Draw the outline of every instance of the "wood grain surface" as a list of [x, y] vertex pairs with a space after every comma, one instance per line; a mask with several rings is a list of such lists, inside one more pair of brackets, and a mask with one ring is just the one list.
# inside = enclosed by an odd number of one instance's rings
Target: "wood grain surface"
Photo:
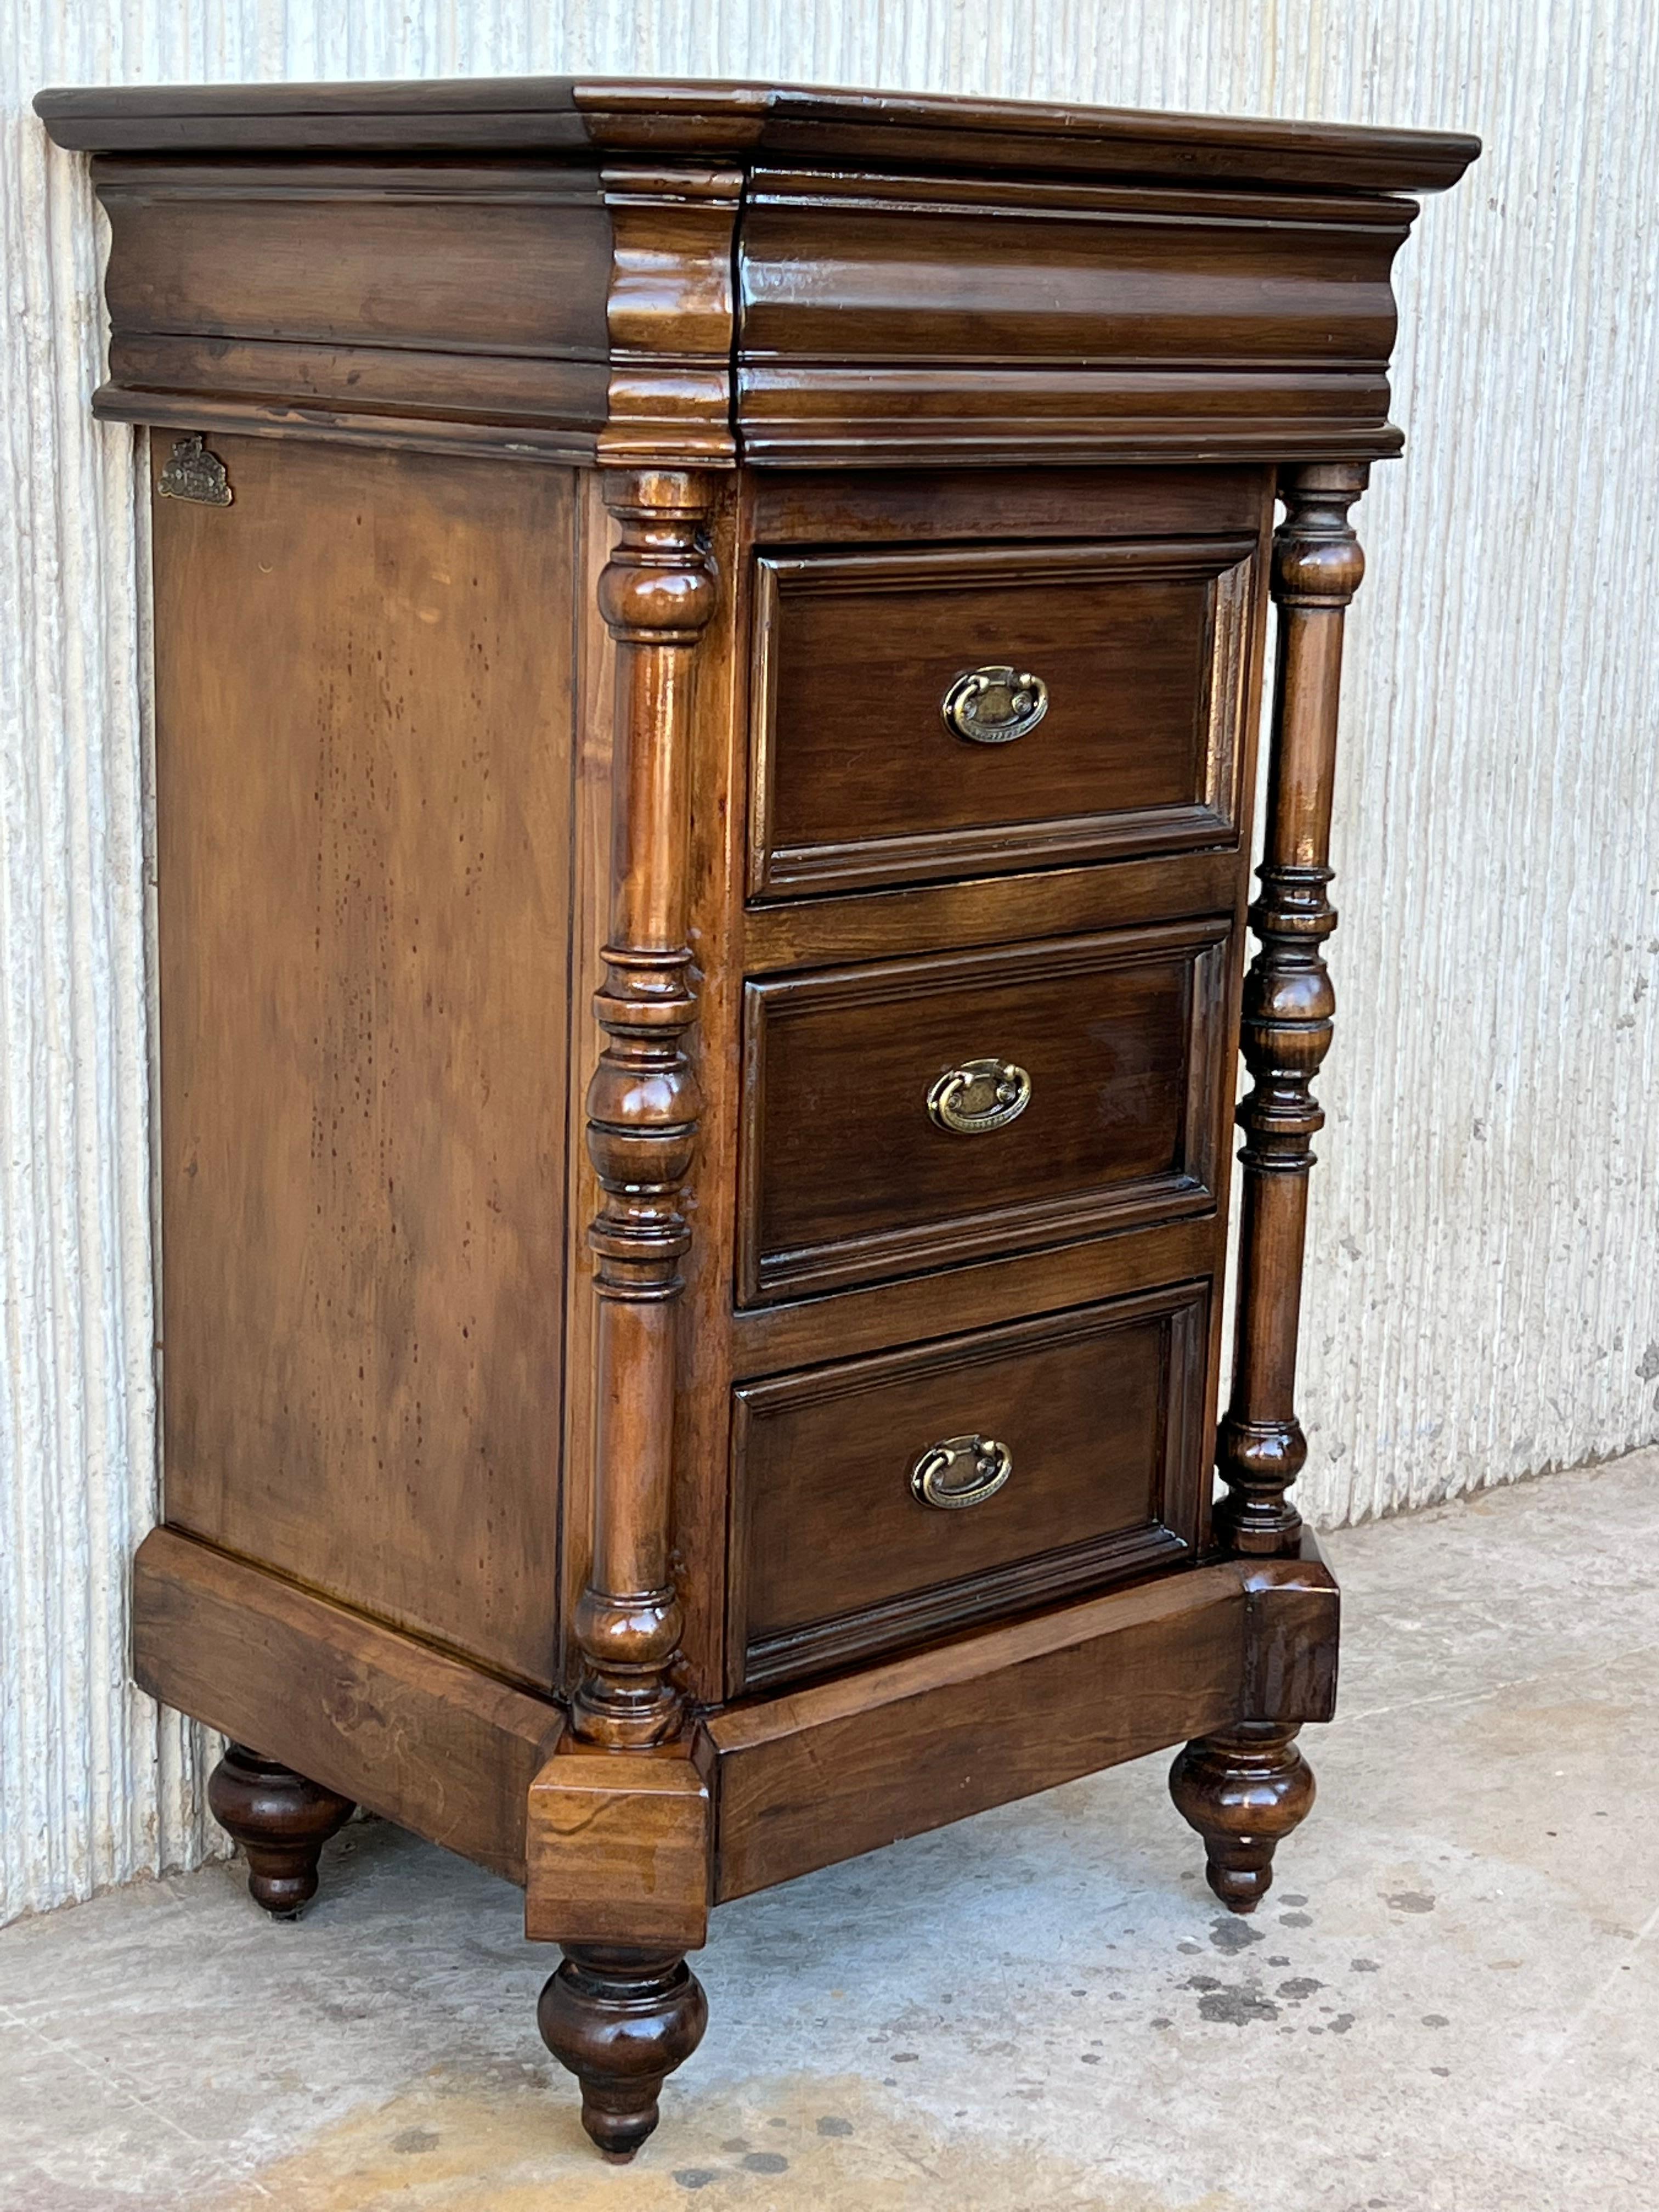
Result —
[[[1221, 1002], [1228, 924], [1217, 921], [827, 971], [750, 984], [745, 1043], [744, 1219], [738, 1284], [743, 1302], [1060, 1241], [1092, 1229], [1212, 1208], [1219, 1120], [1212, 1018]], [[1030, 1103], [1009, 1126], [967, 1137], [939, 1128], [927, 1111], [930, 1086], [961, 1062], [986, 1057], [1015, 1064], [1030, 1077]]]
[[172, 1523], [543, 1687], [556, 1680], [569, 908], [572, 479], [567, 473], [225, 439], [233, 506], [155, 501], [166, 1510]]
[[[1200, 1425], [1208, 1316], [1205, 1285], [1189, 1285], [754, 1384], [739, 1390], [732, 1472], [737, 1585], [733, 1635], [746, 1650], [745, 1682], [770, 1681], [1047, 1601], [1179, 1556], [1194, 1542], [1204, 1443]], [[996, 1494], [971, 1507], [933, 1508], [913, 1494], [912, 1470], [928, 1447], [967, 1435], [992, 1438], [1011, 1455], [1012, 1472]]]
[[[763, 898], [1230, 842], [1235, 832], [1238, 672], [1254, 594], [1247, 566], [1254, 539], [763, 556], [756, 617], [755, 800], [750, 888]], [[988, 665], [1030, 673], [1046, 686], [1046, 710], [1034, 728], [1004, 743], [974, 743], [950, 728], [942, 708], [955, 682]], [[1018, 510], [985, 520], [1016, 527]]]

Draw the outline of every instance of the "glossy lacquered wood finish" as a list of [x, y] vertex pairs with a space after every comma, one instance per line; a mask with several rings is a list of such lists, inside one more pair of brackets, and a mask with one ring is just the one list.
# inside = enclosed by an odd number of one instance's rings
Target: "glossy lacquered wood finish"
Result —
[[223, 154], [257, 145], [287, 151], [567, 150], [576, 148], [738, 157], [758, 151], [864, 160], [884, 147], [950, 167], [968, 161], [1034, 171], [1069, 169], [1231, 182], [1339, 185], [1382, 191], [1431, 191], [1452, 185], [1480, 150], [1480, 140], [1462, 134], [909, 94], [738, 82], [526, 76], [425, 81], [58, 88], [40, 94], [34, 104], [59, 145], [97, 151], [173, 149]]
[[1244, 1722], [1187, 1744], [1170, 1770], [1170, 1790], [1178, 1810], [1205, 1840], [1208, 1886], [1229, 1909], [1243, 1915], [1253, 1911], [1271, 1885], [1273, 1856], [1278, 1844], [1311, 1811], [1316, 1794], [1313, 1776], [1295, 1742], [1297, 1727], [1273, 1722]]
[[[1392, 264], [1423, 191], [1453, 183], [1476, 149], [1456, 137], [767, 87], [557, 80], [48, 93], [38, 104], [61, 144], [89, 149], [112, 228], [110, 376], [94, 404], [155, 433], [167, 1511], [134, 1572], [134, 1668], [142, 1685], [233, 1737], [212, 1792], [269, 1907], [298, 1901], [331, 1825], [360, 1802], [524, 1884], [527, 1933], [564, 1948], [538, 2016], [605, 2155], [631, 2157], [708, 2014], [691, 1969], [714, 1903], [1184, 1738], [1171, 1783], [1226, 1905], [1248, 1911], [1313, 1790], [1295, 1732], [1333, 1710], [1336, 1589], [1284, 1494], [1302, 1459], [1293, 1374], [1313, 1077], [1329, 1038], [1328, 854], [1341, 611], [1360, 573], [1346, 508], [1400, 434], [1387, 422]], [[1212, 1526], [1206, 1460], [1218, 1420], [1234, 1047], [1249, 1060], [1236, 1369]], [[1256, 958], [1239, 1012], [1272, 506], [1288, 508], [1271, 561], [1281, 623]]]
[[[1375, 131], [755, 87], [542, 80], [497, 85], [54, 90], [36, 101], [58, 143], [103, 155], [100, 181], [123, 235], [104, 412], [121, 418], [579, 459], [612, 451], [634, 465], [730, 460], [733, 426], [746, 457], [775, 465], [1099, 459], [1363, 456], [1395, 450], [1385, 370], [1395, 325], [1389, 269], [1415, 210], [1400, 194], [1453, 183], [1477, 148], [1447, 134]], [[323, 240], [341, 281], [296, 297], [310, 240]], [[480, 331], [466, 284], [468, 240], [477, 255], [478, 301], [504, 300], [504, 313]], [[245, 272], [273, 264], [269, 297], [248, 299]]]
[[746, 451], [758, 461], [858, 465], [895, 447], [915, 458], [1073, 459], [1109, 451], [1206, 457], [1258, 456], [1289, 443], [1325, 454], [1395, 449], [1385, 368], [1395, 328], [1389, 269], [1410, 224], [1411, 204], [1389, 198], [1315, 198], [1001, 178], [940, 179], [761, 168], [753, 174], [739, 238], [742, 326], [738, 405]]
[[623, 528], [599, 581], [600, 609], [617, 647], [611, 927], [593, 1012], [605, 1039], [587, 1093], [587, 1146], [605, 1198], [589, 1231], [599, 1308], [593, 1358], [603, 1383], [597, 1407], [590, 1573], [574, 1624], [585, 1665], [573, 1702], [573, 1725], [583, 1740], [616, 1749], [652, 1745], [677, 1732], [684, 1706], [672, 1676], [683, 1620], [670, 1569], [680, 1262], [690, 1237], [678, 1200], [692, 1164], [701, 1100], [684, 1041], [696, 1013], [686, 937], [690, 773], [687, 701], [690, 654], [715, 608], [715, 586], [697, 539], [714, 495], [705, 478], [682, 472], [611, 477], [606, 496]]
[[595, 1944], [566, 1945], [563, 1962], [544, 1986], [538, 2007], [538, 2026], [550, 2051], [581, 2083], [583, 2124], [605, 2158], [617, 2164], [629, 2161], [658, 2124], [658, 2097], [667, 2075], [696, 2051], [708, 2023], [705, 1992], [678, 1950]]
[[1268, 807], [1260, 894], [1249, 916], [1261, 946], [1246, 981], [1242, 1048], [1254, 1082], [1237, 1116], [1246, 1135], [1239, 1269], [1241, 1323], [1231, 1400], [1221, 1434], [1220, 1468], [1229, 1491], [1218, 1515], [1236, 1550], [1267, 1555], [1294, 1547], [1302, 1523], [1285, 1495], [1305, 1462], [1307, 1443], [1295, 1413], [1294, 1390], [1310, 1140], [1325, 1119], [1310, 1087], [1330, 1043], [1334, 998], [1322, 950], [1337, 920], [1327, 893], [1343, 618], [1364, 567], [1347, 514], [1365, 485], [1364, 468], [1349, 465], [1288, 471], [1283, 485], [1287, 515], [1273, 542], [1273, 592], [1281, 612]]

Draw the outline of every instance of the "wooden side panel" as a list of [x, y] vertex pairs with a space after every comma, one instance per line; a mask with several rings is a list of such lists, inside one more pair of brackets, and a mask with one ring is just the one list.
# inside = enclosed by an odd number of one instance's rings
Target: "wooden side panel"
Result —
[[222, 439], [235, 503], [224, 508], [155, 501], [167, 1516], [175, 1525], [538, 1686], [553, 1681], [556, 1654], [570, 882], [572, 476], [562, 471]]
[[561, 1727], [557, 1709], [166, 1528], [148, 1537], [135, 1561], [133, 1667], [138, 1682], [153, 1695], [463, 1856], [522, 1883], [526, 1795]]
[[608, 921], [614, 724], [615, 644], [599, 613], [597, 587], [614, 528], [603, 504], [600, 472], [590, 470], [576, 478], [577, 549], [573, 630], [574, 681], [571, 933], [567, 1009], [570, 1073], [568, 1097], [563, 1462], [562, 1492], [561, 1601], [563, 1632], [560, 1689], [568, 1697], [578, 1678], [580, 1661], [570, 1625], [590, 1568], [596, 1421], [595, 1355], [597, 1308], [587, 1231], [600, 1204], [599, 1186], [586, 1143], [586, 1090], [604, 1042], [592, 1007]]
[[715, 1716], [708, 1725], [719, 1758], [719, 1901], [754, 1891], [1214, 1729], [1237, 1712], [1243, 1674], [1246, 1601], [1237, 1568], [1224, 1565], [1174, 1576], [1138, 1589], [1070, 1607], [827, 1684]]
[[450, 168], [440, 192], [428, 169], [313, 164], [298, 186], [291, 167], [269, 162], [216, 165], [207, 180], [199, 167], [154, 161], [102, 164], [98, 180], [122, 247], [108, 294], [112, 316], [125, 333], [171, 333], [335, 346], [413, 347], [441, 352], [604, 359], [610, 230], [596, 173], [526, 161], [512, 171]]

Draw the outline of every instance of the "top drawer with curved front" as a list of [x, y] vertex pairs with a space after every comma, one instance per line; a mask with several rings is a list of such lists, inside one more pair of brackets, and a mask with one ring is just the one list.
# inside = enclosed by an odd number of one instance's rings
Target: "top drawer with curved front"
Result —
[[1254, 538], [1234, 536], [1073, 544], [897, 548], [763, 555], [757, 561], [750, 896], [761, 900], [1218, 844], [1236, 835], [1242, 709], [1256, 568]]

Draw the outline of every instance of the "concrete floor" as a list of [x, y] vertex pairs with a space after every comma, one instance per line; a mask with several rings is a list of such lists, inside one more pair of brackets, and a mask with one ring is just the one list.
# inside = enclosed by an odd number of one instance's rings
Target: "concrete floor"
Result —
[[522, 1942], [513, 1889], [379, 1822], [356, 1825], [330, 1848], [321, 1899], [301, 1924], [268, 1924], [226, 1866], [125, 1890], [0, 1935], [0, 2212], [655, 2212], [671, 2207], [962, 2212], [1653, 2212], [1659, 2201], [1659, 1557], [1654, 1504], [1659, 1451], [1332, 1539], [1349, 1600], [1341, 1720], [1308, 1736], [1322, 1795], [1254, 1923], [1223, 1915], [1198, 1878], [1198, 1846], [1168, 1804], [1161, 1757], [1058, 1790], [723, 1910], [700, 1964], [713, 2014], [704, 2045], [665, 2093], [663, 2126], [632, 2168], [607, 2168], [585, 2146], [572, 2087], [541, 2050], [532, 2014], [548, 1956]]

